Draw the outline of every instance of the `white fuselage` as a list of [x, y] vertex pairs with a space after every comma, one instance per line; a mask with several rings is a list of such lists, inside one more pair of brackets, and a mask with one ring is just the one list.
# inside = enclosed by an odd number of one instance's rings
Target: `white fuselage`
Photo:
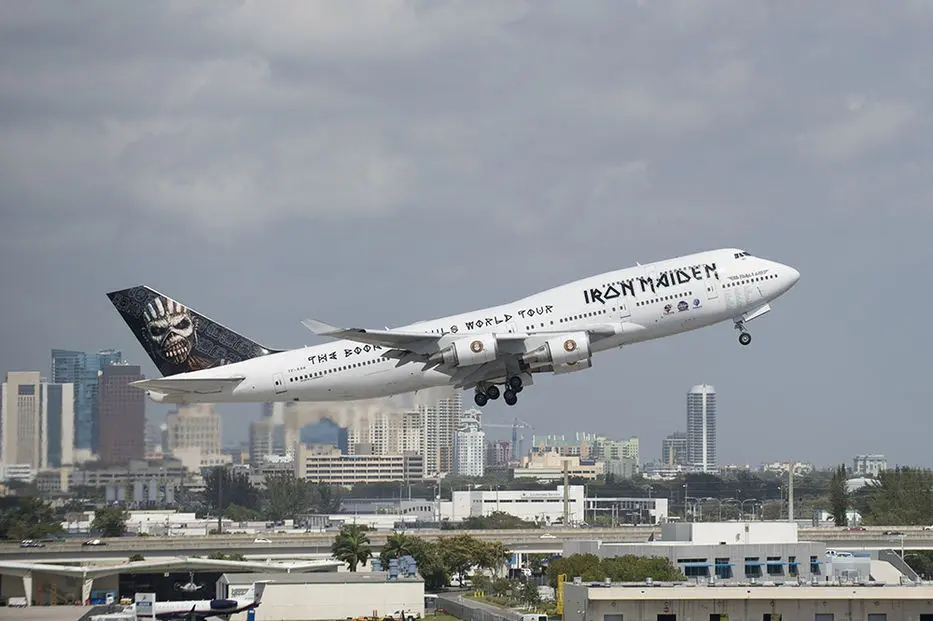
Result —
[[[790, 289], [800, 276], [796, 269], [733, 249], [721, 249], [613, 271], [571, 282], [503, 305], [422, 322], [397, 328], [401, 331], [443, 334], [454, 340], [475, 333], [528, 334], [571, 331], [610, 325], [621, 327], [616, 335], [593, 343], [593, 353], [747, 317]], [[246, 377], [231, 393], [204, 395], [203, 402], [329, 401], [352, 400], [389, 396], [450, 384], [450, 375], [418, 363], [397, 364], [398, 360], [382, 357], [387, 349], [348, 340], [336, 340], [329, 343], [281, 352], [211, 369], [181, 374], [177, 378], [220, 378], [234, 375]]]

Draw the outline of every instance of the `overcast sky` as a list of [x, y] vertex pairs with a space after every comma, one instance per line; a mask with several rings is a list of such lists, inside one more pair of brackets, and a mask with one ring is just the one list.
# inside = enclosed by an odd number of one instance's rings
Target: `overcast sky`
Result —
[[[0, 21], [0, 371], [49, 368], [50, 348], [119, 348], [149, 376], [158, 374], [104, 294], [115, 289], [145, 283], [271, 347], [289, 347], [324, 342], [299, 324], [307, 316], [342, 325], [383, 327], [499, 304], [569, 280], [643, 262], [729, 245], [794, 266], [803, 277], [770, 314], [748, 325], [755, 342], [741, 348], [729, 323], [597, 356], [593, 369], [559, 378], [544, 376], [511, 408], [491, 401], [487, 419], [508, 423], [517, 415], [543, 433], [584, 431], [641, 438], [643, 460], [658, 456], [662, 436], [685, 427], [685, 393], [694, 383], [713, 383], [719, 395], [719, 453], [724, 464], [797, 459], [832, 465], [864, 452], [884, 452], [891, 463], [930, 465], [930, 329], [933, 202], [933, 3], [910, 1], [789, 2], [664, 0], [560, 2], [246, 1], [206, 2], [2, 2]], [[259, 406], [226, 407], [225, 437], [244, 438]]]

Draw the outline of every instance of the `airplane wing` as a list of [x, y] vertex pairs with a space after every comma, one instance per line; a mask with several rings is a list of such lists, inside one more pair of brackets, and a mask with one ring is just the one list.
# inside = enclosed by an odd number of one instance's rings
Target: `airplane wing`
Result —
[[445, 335], [414, 332], [374, 330], [359, 328], [338, 328], [323, 322], [312, 319], [305, 319], [302, 324], [317, 335], [335, 338], [351, 340], [363, 343], [382, 346], [391, 349], [398, 349], [410, 351], [419, 354], [429, 354], [438, 351], [438, 341]]
[[243, 376], [221, 378], [164, 378], [150, 379], [131, 382], [130, 385], [145, 390], [150, 390], [171, 395], [208, 394], [216, 394], [231, 390], [244, 380]]

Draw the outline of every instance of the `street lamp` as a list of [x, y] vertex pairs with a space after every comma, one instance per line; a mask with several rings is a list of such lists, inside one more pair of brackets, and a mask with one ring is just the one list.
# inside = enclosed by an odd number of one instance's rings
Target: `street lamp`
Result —
[[745, 513], [744, 506], [746, 502], [752, 502], [752, 520], [755, 520], [754, 509], [755, 504], [758, 500], [754, 498], [750, 498], [748, 499], [742, 500], [740, 505], [743, 519], [744, 519]]

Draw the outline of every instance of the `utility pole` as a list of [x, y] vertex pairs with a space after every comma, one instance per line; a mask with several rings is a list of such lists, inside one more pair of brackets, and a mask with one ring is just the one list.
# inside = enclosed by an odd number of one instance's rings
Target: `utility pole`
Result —
[[788, 498], [788, 522], [794, 522], [794, 463], [791, 461], [789, 468]]
[[223, 471], [222, 467], [218, 467], [217, 474], [218, 498], [218, 535], [222, 534], [222, 517], [223, 513], [222, 498]]
[[568, 472], [568, 460], [564, 459], [563, 462], [563, 511], [564, 521], [563, 525], [566, 529], [569, 525], [569, 487], [568, 483], [569, 479]]

